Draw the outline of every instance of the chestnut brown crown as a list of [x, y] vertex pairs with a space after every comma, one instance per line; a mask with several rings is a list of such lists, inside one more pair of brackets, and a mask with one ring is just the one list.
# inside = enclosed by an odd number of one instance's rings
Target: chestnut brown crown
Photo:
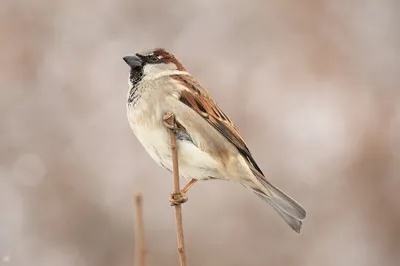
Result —
[[123, 58], [126, 63], [132, 68], [139, 70], [139, 69], [143, 71], [143, 74], [156, 74], [162, 71], [169, 70], [186, 71], [185, 67], [182, 64], [173, 54], [169, 52], [162, 48], [156, 48], [154, 49], [147, 49], [137, 53], [133, 55], [128, 55]]

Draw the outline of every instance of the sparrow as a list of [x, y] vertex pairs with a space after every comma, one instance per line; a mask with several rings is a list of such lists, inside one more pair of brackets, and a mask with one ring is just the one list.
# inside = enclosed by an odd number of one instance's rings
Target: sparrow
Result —
[[259, 197], [270, 205], [295, 232], [300, 233], [302, 222], [306, 217], [306, 211], [302, 206], [271, 183], [265, 176], [256, 162], [243, 138], [228, 116], [219, 108], [207, 90], [192, 76], [175, 55], [161, 48], [145, 50], [135, 54], [124, 56], [123, 60], [130, 66], [129, 79], [129, 89], [127, 99], [127, 114], [130, 127], [141, 144], [154, 161], [171, 172], [173, 168], [170, 141], [170, 132], [163, 122], [163, 116], [170, 111], [174, 115], [176, 123], [176, 142], [180, 177], [191, 181], [180, 191], [184, 194], [199, 180], [210, 180], [214, 179], [235, 181], [250, 189]]

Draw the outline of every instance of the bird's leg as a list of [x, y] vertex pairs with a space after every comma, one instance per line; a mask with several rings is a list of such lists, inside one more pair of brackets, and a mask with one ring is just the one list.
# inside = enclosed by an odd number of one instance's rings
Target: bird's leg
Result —
[[195, 179], [192, 178], [184, 187], [181, 191], [181, 192], [186, 194], [191, 187], [199, 180]]
[[196, 179], [191, 179], [184, 187], [183, 189], [176, 193], [177, 192], [172, 192], [169, 199], [170, 200], [171, 206], [179, 205], [185, 203], [188, 199], [186, 194], [188, 191], [197, 181]]
[[165, 126], [169, 129], [175, 133], [176, 133], [177, 128], [178, 130], [177, 124], [175, 119], [175, 115], [171, 112], [166, 112], [168, 113], [164, 114], [163, 119], [164, 126]]

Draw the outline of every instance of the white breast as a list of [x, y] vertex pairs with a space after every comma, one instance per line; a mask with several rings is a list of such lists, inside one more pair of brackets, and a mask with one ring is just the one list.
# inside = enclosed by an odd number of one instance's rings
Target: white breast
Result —
[[[145, 149], [151, 157], [155, 161], [161, 166], [171, 171], [172, 169], [172, 164], [170, 144], [170, 137], [168, 131], [162, 122], [162, 117], [165, 111], [161, 109], [155, 96], [151, 98], [146, 97], [142, 97], [133, 109], [128, 103], [127, 109], [128, 119], [131, 127], [135, 135]], [[209, 154], [201, 150], [189, 141], [181, 141], [177, 141], [180, 176], [188, 179], [193, 178], [200, 179], [221, 178], [219, 171], [219, 163], [212, 158]]]

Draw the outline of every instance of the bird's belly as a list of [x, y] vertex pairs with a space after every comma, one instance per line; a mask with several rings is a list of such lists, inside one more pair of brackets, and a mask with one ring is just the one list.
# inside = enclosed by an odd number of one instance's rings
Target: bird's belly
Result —
[[[182, 178], [190, 179], [192, 178], [199, 179], [222, 178], [220, 171], [220, 163], [207, 153], [200, 149], [189, 140], [181, 140], [177, 139], [178, 159], [179, 173]], [[129, 120], [132, 129], [139, 141], [154, 161], [163, 167], [172, 172], [172, 154], [170, 144], [170, 136], [168, 131], [162, 123], [161, 121], [148, 122], [139, 126], [135, 118], [131, 116]]]

